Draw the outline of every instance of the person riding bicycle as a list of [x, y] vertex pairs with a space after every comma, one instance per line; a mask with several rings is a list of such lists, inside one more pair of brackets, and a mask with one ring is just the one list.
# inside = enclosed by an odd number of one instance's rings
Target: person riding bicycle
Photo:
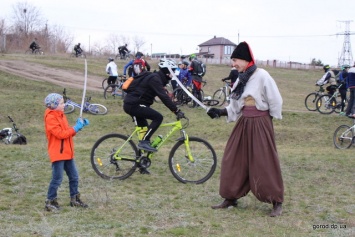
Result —
[[[184, 117], [184, 113], [174, 104], [166, 92], [164, 88], [169, 82], [173, 76], [169, 70], [170, 67], [174, 73], [177, 67], [175, 61], [164, 59], [159, 62], [159, 71], [153, 73], [146, 71], [144, 71], [137, 76], [135, 76], [129, 88], [133, 88], [128, 91], [124, 99], [124, 103], [123, 108], [126, 113], [131, 116], [138, 126], [146, 129], [146, 133], [141, 137], [137, 148], [151, 152], [156, 152], [157, 150], [151, 146], [150, 139], [163, 121], [163, 115], [154, 109], [150, 107], [154, 102], [154, 98], [158, 96], [165, 106], [171, 110], [177, 117], [179, 119]], [[144, 167], [140, 167], [140, 172], [143, 174], [150, 174]], [[152, 120], [152, 121], [149, 125], [147, 119]]]
[[74, 46], [74, 49], [76, 57], [77, 57], [81, 54], [83, 50], [81, 49], [81, 45], [79, 42], [78, 44]]
[[108, 85], [113, 84], [115, 84], [118, 76], [117, 67], [117, 65], [115, 63], [113, 58], [111, 56], [108, 60], [109, 62], [106, 67], [106, 73], [110, 75], [109, 76], [107, 80]]
[[32, 53], [34, 53], [36, 49], [40, 49], [40, 47], [38, 43], [37, 44], [37, 39], [36, 37], [32, 43], [31, 43], [29, 47], [32, 51]]
[[120, 46], [119, 45], [118, 49], [120, 56], [121, 59], [125, 59], [126, 53], [129, 53], [129, 50], [127, 48], [127, 44], [124, 45]]
[[317, 85], [322, 86], [320, 85], [330, 84], [330, 85], [326, 87], [326, 89], [330, 95], [333, 95], [337, 88], [336, 76], [339, 72], [336, 70], [330, 70], [330, 66], [329, 65], [325, 65], [323, 68], [325, 72], [321, 79], [318, 80], [316, 84]]
[[223, 82], [230, 80], [231, 80], [230, 83], [230, 87], [232, 88], [239, 75], [239, 74], [238, 70], [234, 67], [232, 67], [230, 73], [228, 77], [222, 79], [222, 83]]
[[200, 63], [195, 54], [193, 54], [189, 56], [190, 64], [188, 70], [191, 74], [192, 76], [193, 90], [193, 94], [196, 95], [198, 100], [202, 101], [201, 89], [202, 85], [202, 78], [198, 73], [198, 64]]
[[150, 67], [151, 68], [147, 61], [142, 58], [144, 58], [144, 54], [140, 52], [137, 52], [135, 56], [135, 59], [130, 60], [124, 67], [123, 72], [123, 74], [125, 77], [127, 72], [129, 77], [134, 76], [136, 75], [133, 70], [133, 67], [134, 61], [139, 59], [143, 60], [145, 65], [145, 69], [148, 71], [150, 71]]

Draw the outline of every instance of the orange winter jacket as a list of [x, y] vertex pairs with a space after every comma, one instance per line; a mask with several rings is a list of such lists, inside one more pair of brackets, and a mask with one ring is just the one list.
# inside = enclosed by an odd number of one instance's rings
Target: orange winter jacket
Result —
[[63, 111], [51, 110], [47, 108], [44, 115], [45, 130], [48, 143], [48, 152], [50, 160], [52, 163], [56, 161], [65, 160], [70, 160], [74, 158], [74, 147], [73, 138], [76, 134], [74, 128], [70, 126], [65, 115]]

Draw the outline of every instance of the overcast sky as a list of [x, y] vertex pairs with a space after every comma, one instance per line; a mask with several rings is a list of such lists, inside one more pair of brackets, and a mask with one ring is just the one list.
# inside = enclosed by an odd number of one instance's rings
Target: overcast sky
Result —
[[[96, 43], [103, 45], [110, 34], [116, 34], [131, 37], [137, 36], [143, 38], [146, 42], [142, 49], [146, 53], [172, 53], [187, 54], [195, 52], [198, 45], [216, 36], [226, 38], [237, 44], [242, 41], [247, 41], [253, 50], [255, 58], [260, 60], [275, 59], [283, 61], [293, 61], [305, 63], [309, 63], [312, 58], [320, 59], [325, 64], [336, 65], [343, 49], [344, 37], [344, 33], [346, 29], [344, 21], [350, 21], [350, 30], [354, 35], [350, 35], [353, 56], [355, 60], [355, 1], [351, 0], [209, 0], [181, 0], [177, 1], [161, 0], [85, 0], [28, 0], [27, 2], [40, 9], [43, 15], [47, 19], [49, 25], [60, 25], [74, 35], [76, 42], [80, 42], [86, 49]], [[18, 1], [14, 0], [1, 0], [0, 18], [10, 19], [13, 11], [12, 6]], [[127, 47], [133, 49], [132, 41]]]

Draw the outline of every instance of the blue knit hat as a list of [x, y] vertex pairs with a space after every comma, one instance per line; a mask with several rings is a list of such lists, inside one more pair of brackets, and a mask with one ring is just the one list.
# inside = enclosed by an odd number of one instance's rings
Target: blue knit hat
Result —
[[62, 95], [55, 93], [51, 93], [45, 98], [44, 103], [46, 107], [52, 110], [56, 109], [58, 106], [60, 101], [63, 97]]

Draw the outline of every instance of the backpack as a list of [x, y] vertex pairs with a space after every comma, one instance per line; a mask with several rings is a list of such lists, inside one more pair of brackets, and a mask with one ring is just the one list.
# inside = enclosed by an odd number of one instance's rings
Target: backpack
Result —
[[197, 75], [200, 75], [198, 76], [203, 77], [206, 73], [206, 65], [202, 62], [198, 60], [195, 60], [196, 64], [195, 63], [196, 67], [196, 71]]
[[135, 89], [133, 88], [136, 87], [144, 80], [147, 80], [154, 76], [154, 73], [150, 72], [147, 72], [147, 75], [136, 80], [135, 77], [129, 77], [122, 85], [122, 90], [127, 93], [131, 92]]

